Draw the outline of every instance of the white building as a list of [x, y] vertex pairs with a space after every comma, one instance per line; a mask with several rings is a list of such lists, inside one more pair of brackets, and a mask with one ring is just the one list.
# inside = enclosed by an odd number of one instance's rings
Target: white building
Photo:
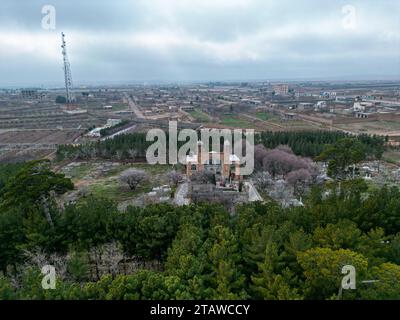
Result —
[[105, 127], [111, 127], [117, 125], [123, 121], [120, 119], [108, 119]]
[[374, 104], [369, 102], [364, 102], [356, 101], [355, 103], [354, 101], [353, 110], [355, 112], [365, 112], [367, 108], [370, 108], [374, 106]]
[[104, 128], [96, 128], [92, 129], [87, 135], [90, 137], [92, 137], [96, 138], [101, 136], [100, 131]]
[[318, 101], [315, 105], [315, 110], [319, 110], [326, 109], [327, 105], [326, 101]]

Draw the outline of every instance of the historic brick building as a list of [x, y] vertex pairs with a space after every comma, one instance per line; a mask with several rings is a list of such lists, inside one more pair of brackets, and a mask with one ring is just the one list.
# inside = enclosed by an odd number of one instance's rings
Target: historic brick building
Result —
[[[214, 173], [216, 176], [217, 180], [224, 180], [239, 181], [243, 178], [240, 173], [240, 159], [234, 154], [229, 154], [226, 152], [219, 152], [213, 151], [209, 152], [205, 152], [202, 147], [202, 143], [198, 141], [197, 148], [197, 154], [191, 154], [186, 157], [186, 173], [189, 178], [194, 172], [200, 172], [205, 170]], [[225, 162], [225, 155], [230, 158]]]

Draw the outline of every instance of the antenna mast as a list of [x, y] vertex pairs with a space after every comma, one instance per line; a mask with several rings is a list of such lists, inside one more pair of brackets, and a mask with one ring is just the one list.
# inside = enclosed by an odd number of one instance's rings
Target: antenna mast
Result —
[[68, 60], [67, 52], [66, 48], [65, 35], [64, 33], [61, 33], [62, 39], [62, 51], [64, 67], [65, 84], [66, 90], [66, 101], [68, 105], [72, 104], [74, 99], [73, 100], [72, 91], [72, 77], [70, 68], [70, 64]]

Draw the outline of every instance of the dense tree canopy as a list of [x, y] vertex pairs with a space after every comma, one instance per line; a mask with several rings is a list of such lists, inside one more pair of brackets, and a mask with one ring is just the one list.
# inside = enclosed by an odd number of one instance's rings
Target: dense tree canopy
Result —
[[[365, 146], [366, 155], [371, 158], [381, 159], [383, 153], [385, 139], [381, 137], [368, 135], [364, 134], [354, 137], [339, 131], [300, 131], [278, 132], [266, 132], [255, 135], [255, 145], [261, 144], [270, 150], [282, 145], [288, 145], [297, 156], [309, 157], [314, 158], [320, 155], [323, 151], [326, 145], [331, 145], [344, 138], [351, 138], [357, 140]], [[147, 148], [153, 143], [146, 141], [146, 133], [132, 133], [117, 136], [112, 139], [79, 145], [62, 145], [58, 147], [57, 156], [59, 160], [66, 159], [89, 159], [96, 158], [125, 160], [144, 159]], [[185, 142], [179, 142], [178, 146], [183, 144]]]
[[[398, 188], [386, 188], [370, 191], [364, 181], [354, 180], [314, 188], [304, 201], [306, 206], [285, 209], [273, 202], [249, 204], [238, 206], [233, 216], [223, 206], [206, 204], [177, 207], [166, 204], [151, 205], [143, 208], [131, 207], [122, 212], [113, 201], [89, 197], [62, 208], [49, 204], [53, 225], [48, 223], [41, 204], [37, 206], [37, 197], [55, 192], [63, 192], [71, 187], [67, 179], [50, 171], [46, 163], [34, 162], [25, 166], [15, 175], [16, 179], [7, 183], [1, 201], [3, 209], [0, 213], [0, 299], [320, 299], [337, 299], [342, 276], [341, 269], [344, 265], [353, 265], [357, 273], [357, 289], [343, 292], [342, 299], [383, 299], [400, 297], [399, 279], [400, 225], [400, 193]], [[58, 278], [55, 290], [42, 290], [40, 268], [43, 263], [55, 264]], [[21, 183], [25, 183], [27, 192], [22, 194]], [[38, 190], [31, 190], [32, 183], [38, 183]]]
[[[72, 182], [63, 175], [52, 172], [48, 161], [35, 161], [28, 164], [0, 166], [0, 299], [338, 299], [391, 299], [400, 297], [399, 278], [400, 258], [400, 192], [398, 187], [371, 188], [362, 180], [352, 179], [315, 186], [304, 199], [304, 207], [283, 208], [273, 201], [238, 206], [232, 216], [220, 205], [201, 204], [179, 207], [166, 204], [151, 205], [143, 208], [129, 207], [122, 213], [113, 201], [100, 198], [83, 197], [77, 203], [61, 206], [57, 202], [58, 196], [73, 188]], [[258, 184], [270, 185], [274, 175], [283, 176], [296, 194], [302, 195], [304, 187], [316, 174], [311, 161], [304, 156], [329, 162], [329, 175], [337, 179], [351, 174], [351, 165], [367, 159], [381, 159], [383, 151], [384, 139], [374, 136], [360, 135], [356, 137], [337, 132], [263, 132], [256, 137], [255, 165], [260, 171], [255, 177]], [[77, 146], [60, 146], [57, 153], [59, 159], [68, 158], [73, 159], [110, 158], [135, 160], [143, 157], [150, 142], [145, 142], [145, 134], [120, 135], [114, 139]], [[338, 294], [342, 277], [341, 267], [351, 264], [357, 270], [357, 290]], [[44, 263], [56, 265], [58, 276], [56, 290], [42, 290], [40, 268]], [[169, 177], [175, 186], [182, 178], [175, 172]], [[137, 171], [131, 184], [136, 185]]]
[[348, 138], [356, 140], [363, 144], [365, 148], [366, 155], [371, 158], [381, 159], [383, 152], [385, 139], [379, 136], [363, 134], [354, 136], [341, 132], [337, 131], [286, 131], [284, 132], [263, 132], [256, 136], [256, 144], [262, 144], [269, 149], [273, 149], [280, 145], [288, 145], [293, 151], [297, 155], [314, 158], [320, 155], [324, 150], [327, 145], [332, 145], [341, 139]]
[[364, 144], [357, 140], [349, 138], [345, 138], [339, 140], [333, 144], [326, 146], [322, 153], [317, 157], [317, 160], [324, 161], [328, 161], [328, 175], [337, 178], [344, 177], [347, 173], [349, 165], [355, 165], [360, 162], [366, 159], [366, 148]]

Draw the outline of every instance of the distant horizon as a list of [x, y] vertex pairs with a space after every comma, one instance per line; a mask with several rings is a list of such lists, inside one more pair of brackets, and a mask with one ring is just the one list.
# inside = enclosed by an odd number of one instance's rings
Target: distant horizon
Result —
[[[139, 86], [176, 85], [201, 85], [213, 83], [234, 84], [246, 83], [253, 84], [266, 82], [273, 83], [280, 83], [295, 84], [303, 82], [320, 83], [333, 83], [337, 84], [344, 83], [357, 83], [380, 82], [400, 82], [400, 77], [398, 78], [356, 78], [352, 79], [328, 78], [290, 78], [286, 79], [280, 78], [272, 79], [231, 79], [209, 80], [195, 80], [191, 81], [167, 80], [154, 80], [142, 81], [138, 80], [124, 81], [84, 81], [75, 83], [73, 89], [79, 90], [86, 86], [90, 87], [105, 86]], [[65, 89], [65, 84], [61, 82], [54, 83], [30, 84], [25, 83], [17, 84], [0, 85], [0, 89]]]

